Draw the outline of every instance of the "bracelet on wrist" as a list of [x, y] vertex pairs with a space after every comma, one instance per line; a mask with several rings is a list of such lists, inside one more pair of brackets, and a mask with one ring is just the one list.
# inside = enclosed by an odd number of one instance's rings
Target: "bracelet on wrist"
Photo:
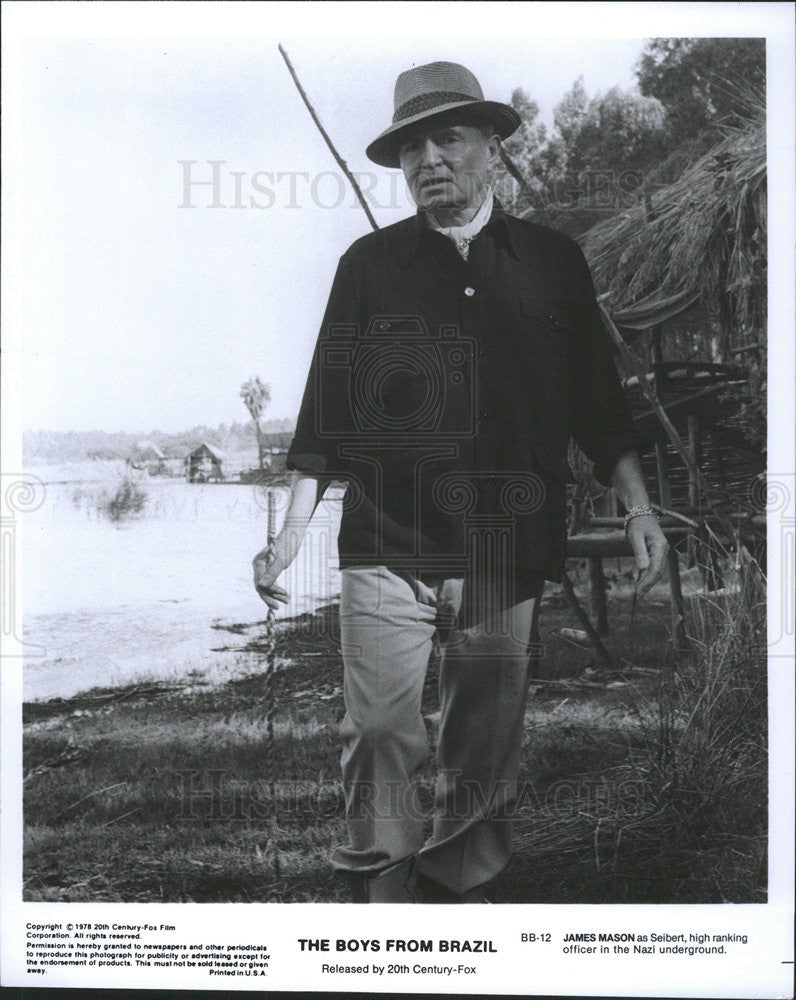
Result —
[[658, 520], [658, 515], [650, 505], [638, 505], [629, 508], [626, 512], [624, 520], [624, 531], [627, 533], [628, 526], [631, 520], [641, 516], [651, 516]]

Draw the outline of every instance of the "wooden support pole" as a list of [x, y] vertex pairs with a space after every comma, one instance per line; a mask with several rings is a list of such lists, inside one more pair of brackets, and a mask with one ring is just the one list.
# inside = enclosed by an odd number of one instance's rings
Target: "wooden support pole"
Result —
[[671, 545], [667, 551], [667, 564], [671, 597], [672, 645], [675, 651], [682, 651], [688, 649], [688, 643], [685, 622], [685, 609], [682, 592], [677, 552]]
[[[667, 552], [667, 567], [669, 575], [672, 640], [672, 645], [675, 651], [684, 650], [687, 646], [685, 623], [685, 612], [679, 570], [678, 556], [675, 547], [671, 544]], [[656, 445], [656, 458], [660, 504], [666, 508], [671, 508], [671, 496], [668, 461], [664, 444], [659, 441]], [[687, 538], [691, 538], [691, 531], [686, 531]]]
[[597, 634], [603, 636], [608, 634], [606, 583], [603, 568], [602, 557], [590, 557], [588, 561], [588, 569], [590, 592], [590, 610]]
[[[701, 446], [701, 429], [699, 417], [690, 413], [687, 417], [688, 448], [694, 464], [698, 468], [702, 461]], [[688, 493], [689, 507], [697, 510], [700, 506], [700, 497], [698, 479], [689, 468], [689, 486]]]
[[601, 640], [579, 602], [570, 579], [566, 573], [563, 574], [562, 585], [567, 598], [583, 628], [587, 633], [596, 651], [603, 661], [611, 668], [616, 667], [613, 659]]
[[[602, 557], [589, 558], [588, 564], [590, 595], [590, 606], [596, 629], [599, 635], [607, 635], [609, 631], [607, 612], [607, 592]], [[593, 499], [593, 508], [595, 513], [610, 516], [616, 516], [616, 491], [612, 487]]]
[[[689, 452], [696, 467], [701, 465], [701, 439], [700, 422], [698, 416], [694, 414], [687, 414], [687, 440]], [[699, 483], [689, 468], [688, 475], [688, 498], [689, 506], [698, 508], [700, 503], [699, 490]], [[700, 540], [697, 533], [688, 537], [688, 554], [687, 565], [691, 567], [695, 566], [698, 560], [700, 552]]]

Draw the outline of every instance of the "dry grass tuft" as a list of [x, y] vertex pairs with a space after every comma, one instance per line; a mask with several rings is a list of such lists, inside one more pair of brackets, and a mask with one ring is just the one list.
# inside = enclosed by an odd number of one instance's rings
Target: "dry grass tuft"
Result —
[[[654, 696], [638, 691], [634, 700], [636, 727], [627, 730], [627, 755], [617, 765], [583, 773], [565, 796], [546, 796], [542, 807], [526, 811], [519, 839], [520, 857], [511, 864], [510, 877], [523, 880], [528, 897], [540, 902], [613, 901], [634, 902], [760, 902], [765, 900], [767, 827], [766, 772], [766, 664], [764, 579], [758, 566], [750, 561], [739, 577], [741, 585], [722, 592], [696, 594], [690, 603], [690, 651], [680, 656], [674, 670], [663, 670]], [[580, 880], [583, 890], [573, 894], [572, 884]]]

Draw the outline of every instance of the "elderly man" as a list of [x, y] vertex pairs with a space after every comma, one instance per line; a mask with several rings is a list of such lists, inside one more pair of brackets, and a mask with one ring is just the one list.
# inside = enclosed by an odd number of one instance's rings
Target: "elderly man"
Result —
[[[292, 497], [280, 535], [254, 559], [255, 587], [270, 608], [288, 599], [276, 579], [294, 558], [321, 493], [331, 479], [347, 481], [338, 545], [342, 582], [340, 613], [346, 713], [341, 725], [348, 841], [333, 852], [332, 865], [350, 876], [354, 901], [459, 902], [483, 900], [483, 888], [508, 862], [535, 617], [545, 579], [560, 580], [564, 568], [567, 444], [571, 434], [594, 463], [595, 477], [614, 486], [627, 511], [627, 531], [646, 590], [661, 572], [666, 546], [642, 483], [633, 428], [600, 319], [587, 265], [576, 243], [561, 234], [505, 214], [487, 180], [500, 143], [520, 125], [511, 106], [485, 100], [476, 78], [462, 65], [440, 62], [410, 69], [397, 78], [394, 121], [366, 150], [371, 161], [387, 167], [400, 166], [418, 210], [415, 216], [356, 241], [339, 261], [287, 462], [294, 473]], [[427, 839], [412, 778], [429, 751], [420, 696], [435, 632], [443, 641], [433, 829]]]

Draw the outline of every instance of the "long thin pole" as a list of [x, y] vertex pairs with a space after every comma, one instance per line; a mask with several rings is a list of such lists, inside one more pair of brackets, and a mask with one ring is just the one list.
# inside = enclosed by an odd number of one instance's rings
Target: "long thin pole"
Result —
[[537, 194], [529, 184], [520, 170], [502, 144], [499, 146], [499, 156], [504, 165], [512, 177], [517, 181], [520, 186], [520, 190], [527, 195], [531, 203], [540, 201]]
[[363, 209], [373, 229], [378, 231], [379, 227], [373, 215], [355, 178], [337, 151], [331, 139], [322, 124], [299, 80], [285, 49], [279, 43], [278, 47], [302, 99], [333, 156], [352, 186]]
[[[273, 857], [274, 876], [280, 878], [281, 869], [276, 818], [275, 740], [274, 725], [277, 707], [276, 686], [276, 638], [275, 613], [273, 608], [269, 608], [267, 616], [266, 631], [268, 649], [265, 683], [265, 693], [267, 718], [266, 747], [270, 774], [269, 789], [270, 798], [269, 819], [269, 836]], [[273, 545], [275, 538], [275, 498], [273, 489], [268, 489], [267, 494], [267, 546]]]

